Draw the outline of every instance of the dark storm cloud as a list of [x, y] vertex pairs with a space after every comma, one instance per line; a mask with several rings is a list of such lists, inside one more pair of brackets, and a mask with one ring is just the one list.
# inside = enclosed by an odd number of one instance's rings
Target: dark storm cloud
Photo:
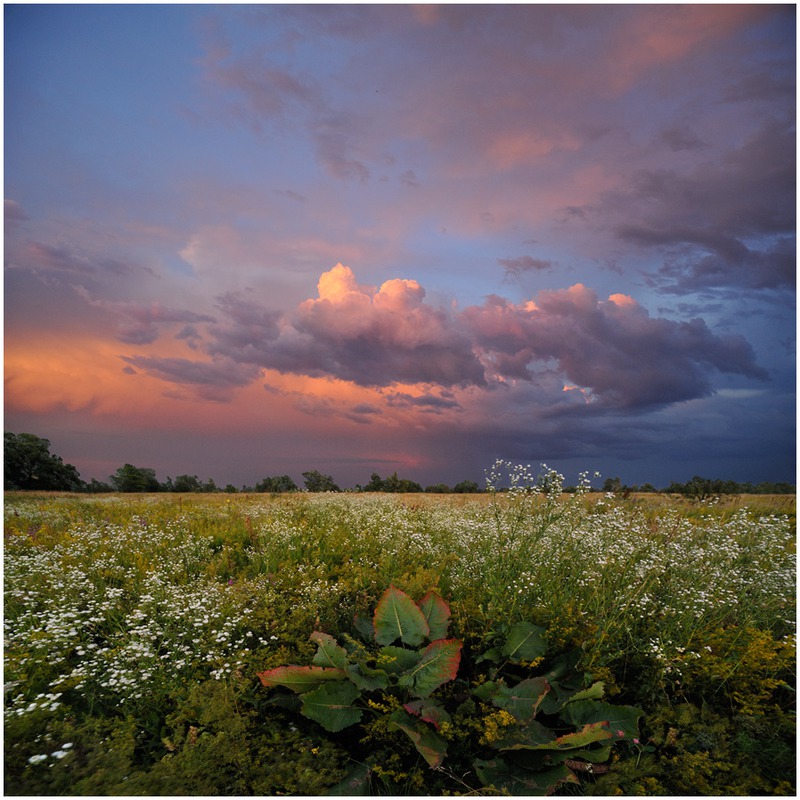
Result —
[[264, 360], [271, 343], [278, 338], [280, 332], [279, 325], [280, 313], [268, 310], [234, 293], [229, 293], [217, 298], [216, 306], [226, 322], [210, 327], [211, 341], [207, 350], [213, 355], [222, 355], [241, 363], [259, 363]]
[[392, 407], [407, 408], [412, 407], [428, 413], [440, 413], [461, 408], [461, 406], [452, 396], [448, 396], [444, 394], [438, 395], [427, 393], [417, 396], [411, 395], [407, 393], [397, 392], [386, 395], [387, 404]]
[[[627, 221], [616, 226], [616, 235], [622, 240], [642, 247], [662, 249], [665, 254], [665, 264], [655, 276], [667, 291], [687, 292], [700, 288], [773, 288], [794, 286], [796, 182], [795, 177], [795, 135], [793, 122], [769, 121], [741, 147], [730, 152], [717, 164], [707, 163], [684, 175], [667, 169], [643, 171], [637, 175], [629, 198], [623, 202], [609, 197], [609, 203], [625, 210]], [[644, 216], [639, 209], [649, 209]]]
[[483, 306], [466, 308], [462, 316], [482, 351], [493, 360], [499, 374], [534, 381], [535, 375], [530, 366], [554, 358], [568, 381], [588, 390], [603, 406], [631, 409], [659, 406], [708, 395], [712, 392], [711, 371], [742, 375], [764, 381], [768, 375], [756, 364], [753, 350], [742, 336], [715, 336], [701, 319], [682, 322], [650, 317], [647, 311], [626, 295], [613, 295], [606, 301], [600, 301], [593, 290], [578, 284], [566, 290], [540, 292], [534, 303], [516, 307], [501, 298], [491, 298]]

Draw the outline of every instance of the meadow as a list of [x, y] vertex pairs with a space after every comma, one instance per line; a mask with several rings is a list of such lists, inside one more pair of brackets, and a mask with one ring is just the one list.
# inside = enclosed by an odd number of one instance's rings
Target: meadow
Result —
[[[576, 493], [562, 494], [562, 476], [497, 463], [490, 474], [490, 485], [509, 489], [476, 495], [289, 494], [285, 495], [91, 495], [6, 493], [4, 513], [5, 794], [10, 795], [466, 794], [533, 793], [620, 795], [795, 794], [795, 497], [734, 497], [697, 502], [660, 495], [614, 496], [588, 492], [585, 478]], [[382, 662], [422, 651], [409, 638], [370, 652], [360, 633], [382, 614], [389, 587], [414, 616], [436, 605], [438, 641], [451, 643], [452, 671], [424, 692], [406, 673]], [[335, 732], [306, 713], [308, 697], [258, 678], [287, 665], [306, 665], [310, 676], [323, 669], [347, 671], [357, 685], [346, 705], [358, 721]], [[536, 649], [518, 652], [512, 641], [523, 630]], [[537, 687], [524, 714], [518, 709], [522, 687]], [[398, 724], [400, 709], [413, 709], [415, 724]], [[576, 714], [583, 707], [605, 714], [603, 719]], [[419, 690], [410, 703], [402, 688]]]

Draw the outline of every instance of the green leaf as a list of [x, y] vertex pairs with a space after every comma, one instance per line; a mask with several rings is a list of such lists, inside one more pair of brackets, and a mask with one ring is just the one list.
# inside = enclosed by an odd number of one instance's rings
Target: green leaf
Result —
[[360, 692], [352, 683], [344, 681], [322, 685], [317, 689], [302, 695], [302, 703], [301, 714], [319, 723], [327, 730], [331, 732], [337, 732], [348, 726], [359, 722], [362, 716], [362, 710], [352, 706], [353, 701], [360, 696]]
[[558, 737], [552, 741], [534, 746], [529, 749], [542, 750], [569, 750], [584, 747], [598, 741], [605, 741], [612, 738], [612, 733], [606, 722], [598, 722], [584, 725], [580, 730]]
[[402, 709], [398, 709], [390, 715], [388, 728], [401, 730], [408, 735], [417, 750], [432, 768], [436, 768], [441, 765], [445, 757], [447, 745], [446, 741], [435, 732], [430, 726], [420, 719], [412, 716]]
[[350, 770], [350, 771], [341, 782], [330, 788], [325, 794], [329, 796], [365, 796], [370, 794], [370, 768], [365, 764], [358, 764]]
[[507, 640], [502, 649], [502, 654], [508, 659], [515, 662], [532, 661], [545, 655], [547, 648], [547, 643], [544, 637], [545, 629], [527, 622], [519, 622], [512, 627]]
[[451, 614], [448, 604], [437, 594], [433, 592], [428, 592], [418, 604], [428, 624], [430, 630], [429, 635], [430, 640], [434, 640], [446, 638]]
[[638, 719], [643, 715], [643, 711], [631, 706], [618, 706], [593, 700], [576, 700], [565, 705], [560, 715], [564, 721], [576, 726], [599, 722], [607, 723], [614, 739], [618, 740], [625, 738], [630, 739], [638, 737]]
[[310, 691], [329, 681], [340, 681], [346, 678], [346, 674], [342, 669], [316, 666], [282, 666], [256, 674], [265, 687], [283, 686], [299, 693]]
[[390, 646], [382, 647], [379, 653], [379, 657], [378, 662], [384, 670], [391, 674], [399, 674], [408, 670], [415, 666], [420, 661], [420, 653], [400, 647]]
[[503, 727], [498, 736], [491, 741], [491, 746], [496, 749], [510, 751], [535, 749], [540, 746], [549, 744], [554, 741], [554, 735], [552, 731], [537, 721], [533, 720], [525, 724], [514, 724]]
[[376, 608], [374, 616], [375, 640], [379, 645], [388, 645], [399, 639], [405, 644], [412, 646], [418, 646], [429, 635], [430, 629], [423, 613], [408, 595], [391, 585], [384, 593]]
[[534, 718], [543, 699], [550, 690], [550, 686], [544, 677], [534, 677], [520, 682], [511, 688], [501, 683], [491, 698], [491, 702], [498, 707], [510, 713], [520, 722], [528, 722]]
[[419, 717], [425, 721], [431, 723], [438, 730], [443, 722], [450, 722], [451, 718], [449, 714], [442, 708], [436, 704], [426, 699], [420, 699], [404, 704], [404, 709], [415, 716]]
[[364, 640], [368, 642], [374, 642], [375, 634], [372, 618], [358, 613], [354, 615], [353, 622], [355, 629]]
[[599, 681], [594, 683], [588, 688], [578, 692], [568, 698], [565, 702], [565, 704], [580, 700], [598, 700], [604, 696], [604, 682]]
[[413, 692], [416, 697], [423, 698], [428, 697], [433, 691], [444, 683], [455, 678], [460, 664], [462, 641], [449, 639], [442, 639], [431, 643], [423, 652], [418, 664], [414, 667], [401, 678], [401, 685], [409, 686], [413, 685]]
[[492, 787], [499, 792], [505, 792], [513, 796], [540, 796], [552, 794], [562, 783], [579, 783], [578, 778], [564, 765], [559, 765], [540, 772], [532, 772], [516, 766], [501, 758], [496, 758], [488, 761], [480, 760], [475, 760], [474, 765], [479, 778], [486, 787]]
[[351, 664], [346, 667], [347, 676], [357, 688], [363, 691], [371, 691], [388, 688], [388, 676], [386, 672], [382, 670], [372, 668], [363, 661], [358, 661], [357, 664]]
[[345, 669], [348, 661], [348, 655], [345, 649], [337, 643], [333, 636], [321, 632], [315, 631], [309, 636], [310, 640], [318, 644], [318, 650], [313, 659], [312, 664], [319, 666], [329, 666], [341, 669]]
[[480, 699], [486, 702], [491, 702], [493, 697], [497, 693], [499, 684], [497, 682], [489, 680], [479, 685], [473, 689], [473, 694]]

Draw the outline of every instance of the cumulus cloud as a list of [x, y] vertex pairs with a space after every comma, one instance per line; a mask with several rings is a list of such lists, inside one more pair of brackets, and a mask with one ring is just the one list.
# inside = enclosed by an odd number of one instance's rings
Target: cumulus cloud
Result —
[[425, 291], [415, 280], [392, 279], [377, 289], [358, 284], [351, 269], [339, 264], [320, 278], [318, 286], [319, 297], [302, 302], [291, 320], [291, 329], [286, 331], [271, 349], [264, 364], [283, 371], [300, 372], [317, 376], [326, 374], [367, 386], [387, 386], [393, 383], [431, 382], [446, 386], [484, 384], [483, 370], [466, 332], [460, 329], [447, 311], [424, 303]]
[[[515, 382], [539, 387], [539, 401], [549, 407], [644, 410], [713, 394], [713, 374], [724, 373], [763, 381], [769, 376], [756, 362], [754, 351], [744, 337], [716, 335], [700, 317], [685, 323], [653, 316], [632, 297], [618, 292], [601, 301], [596, 292], [580, 283], [563, 290], [541, 291], [534, 298], [518, 304], [491, 295], [482, 305], [452, 310], [427, 304], [425, 290], [416, 280], [392, 279], [377, 287], [359, 284], [351, 268], [338, 264], [319, 278], [318, 297], [303, 301], [291, 314], [279, 315], [237, 295], [224, 295], [216, 304], [222, 320], [206, 326], [208, 337], [202, 347], [214, 359], [209, 363], [140, 357], [127, 362], [162, 379], [186, 384], [234, 388], [255, 379], [264, 367], [288, 374], [336, 378], [364, 387], [389, 388], [404, 384], [420, 384], [431, 387], [419, 393], [400, 390], [383, 394], [387, 406], [438, 412], [460, 410], [462, 402], [454, 391], [471, 387], [494, 391]], [[184, 315], [175, 312], [140, 309], [142, 330], [162, 320], [175, 320]]]
[[588, 390], [603, 406], [630, 409], [660, 406], [707, 395], [712, 392], [711, 371], [739, 374], [764, 381], [768, 375], [756, 364], [753, 349], [741, 336], [716, 336], [700, 318], [687, 323], [652, 317], [634, 299], [622, 294], [611, 295], [607, 301], [600, 301], [596, 293], [579, 283], [566, 290], [540, 292], [534, 300], [518, 306], [498, 297], [490, 298], [483, 306], [466, 308], [462, 315], [489, 365], [499, 376], [535, 381], [536, 377], [532, 365], [554, 359], [569, 383]]

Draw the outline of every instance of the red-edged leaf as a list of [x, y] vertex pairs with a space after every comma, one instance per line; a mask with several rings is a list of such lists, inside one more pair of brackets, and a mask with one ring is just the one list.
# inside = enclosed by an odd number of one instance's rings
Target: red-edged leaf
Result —
[[412, 741], [417, 750], [432, 768], [438, 768], [442, 763], [445, 756], [447, 745], [446, 741], [435, 732], [431, 727], [421, 720], [411, 716], [402, 709], [398, 709], [389, 717], [389, 729], [399, 729], [406, 733]]
[[282, 666], [256, 674], [265, 687], [283, 686], [299, 693], [311, 691], [329, 681], [346, 679], [346, 674], [342, 669], [314, 666]]
[[440, 728], [442, 722], [450, 722], [450, 715], [441, 707], [427, 700], [420, 699], [404, 704], [403, 707], [410, 713], [434, 725], [437, 730]]
[[447, 681], [453, 680], [456, 676], [460, 662], [462, 642], [454, 639], [440, 639], [428, 645], [423, 652], [418, 664], [401, 678], [401, 684], [409, 686], [413, 685], [413, 692], [416, 697], [426, 698], [437, 688]]
[[430, 629], [423, 613], [417, 605], [408, 595], [391, 585], [384, 593], [376, 607], [374, 617], [375, 641], [381, 645], [388, 645], [400, 638], [405, 645], [417, 646], [429, 635]]
[[581, 730], [561, 736], [551, 742], [534, 746], [529, 749], [560, 750], [577, 749], [598, 741], [608, 740], [614, 738], [607, 722], [585, 724]]
[[428, 592], [418, 604], [429, 626], [430, 630], [429, 636], [431, 640], [444, 639], [447, 635], [450, 616], [450, 609], [447, 603], [437, 594], [433, 592]]

